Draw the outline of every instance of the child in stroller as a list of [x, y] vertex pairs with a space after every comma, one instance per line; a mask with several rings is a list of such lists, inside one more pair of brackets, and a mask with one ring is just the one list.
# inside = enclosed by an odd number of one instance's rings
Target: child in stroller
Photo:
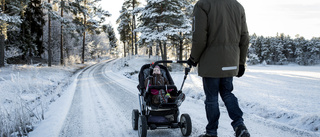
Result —
[[[151, 101], [153, 105], [157, 105], [161, 103], [168, 103], [168, 99], [172, 98], [171, 97], [170, 92], [174, 89], [165, 89], [167, 90], [162, 89], [158, 90], [159, 89], [150, 89], [152, 95]], [[150, 79], [149, 87], [150, 86], [152, 85], [157, 86], [164, 86], [169, 84], [169, 81], [163, 76], [162, 75], [161, 71], [159, 66], [158, 65], [154, 67], [153, 71], [153, 75], [150, 77], [147, 77], [146, 81], [145, 79], [145, 85], [148, 85], [148, 78]]]
[[160, 63], [187, 63], [187, 61], [176, 61], [178, 62], [170, 61], [158, 61], [153, 64], [147, 64], [142, 66], [139, 73], [139, 84], [137, 87], [139, 90], [139, 96], [140, 112], [137, 108], [132, 111], [132, 126], [134, 130], [138, 130], [139, 137], [146, 137], [148, 129], [152, 130], [164, 128], [181, 128], [181, 133], [185, 136], [190, 136], [192, 128], [191, 119], [188, 114], [182, 114], [179, 119], [180, 112], [179, 111], [179, 107], [184, 100], [185, 96], [182, 92], [182, 88], [189, 72], [191, 67], [185, 68], [185, 75], [180, 90], [177, 90], [177, 88], [174, 84], [173, 80], [169, 73], [168, 69], [162, 65], [157, 65]]

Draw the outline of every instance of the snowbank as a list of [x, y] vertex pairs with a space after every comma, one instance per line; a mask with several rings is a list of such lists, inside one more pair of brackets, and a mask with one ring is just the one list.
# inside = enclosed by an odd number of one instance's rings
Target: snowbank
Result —
[[66, 67], [54, 66], [50, 67], [33, 65], [11, 65], [9, 66], [0, 68], [0, 128], [0, 136], [8, 136], [14, 132], [17, 134], [24, 134], [32, 130], [32, 125], [46, 118], [46, 114], [45, 116], [44, 113], [47, 109], [48, 105], [53, 102], [62, 95], [65, 90], [72, 81], [71, 78], [78, 69], [83, 66], [78, 66]]

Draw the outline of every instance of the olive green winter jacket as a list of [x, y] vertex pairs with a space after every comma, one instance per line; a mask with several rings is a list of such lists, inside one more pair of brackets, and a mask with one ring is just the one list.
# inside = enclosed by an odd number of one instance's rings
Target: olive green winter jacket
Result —
[[193, 23], [193, 36], [192, 43], [191, 58], [194, 62], [198, 63], [198, 70], [199, 76], [206, 77], [220, 78], [225, 77], [229, 77], [236, 76], [238, 72], [239, 65], [245, 65], [247, 53], [249, 42], [249, 36], [246, 22], [246, 18], [244, 9], [240, 3], [235, 0], [199, 0], [195, 5], [193, 14], [194, 18]]

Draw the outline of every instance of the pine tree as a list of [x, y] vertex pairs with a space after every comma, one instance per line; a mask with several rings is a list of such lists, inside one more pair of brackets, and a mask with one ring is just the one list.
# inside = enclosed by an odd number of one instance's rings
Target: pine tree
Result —
[[283, 53], [284, 51], [284, 46], [283, 42], [284, 36], [283, 34], [279, 35], [275, 36], [277, 37], [273, 37], [269, 38], [270, 44], [269, 42], [270, 56], [270, 62], [268, 63], [275, 64], [284, 64], [287, 60]]
[[[4, 33], [3, 33], [5, 21], [4, 21], [1, 19], [0, 22], [0, 67], [3, 67], [4, 65], [5, 60], [4, 62], [5, 55], [4, 57], [5, 52], [5, 48], [4, 48], [5, 46], [4, 41], [5, 41], [4, 37]], [[3, 12], [5, 8], [3, 7], [5, 7], [5, 3], [3, 2], [0, 3], [1, 7], [0, 11], [1, 15], [1, 18], [2, 18], [3, 15], [4, 17], [4, 12]]]
[[320, 58], [319, 57], [319, 52], [320, 38], [313, 38], [307, 42], [306, 45], [306, 50], [308, 50], [304, 52], [305, 56], [305, 57], [307, 60], [307, 65], [313, 65], [317, 64]]
[[107, 25], [107, 27], [106, 32], [109, 39], [109, 41], [111, 48], [116, 48], [117, 46], [117, 41], [118, 41], [115, 35], [114, 29], [111, 25]]
[[42, 44], [43, 30], [44, 21], [41, 6], [41, 1], [39, 0], [33, 0], [29, 2], [24, 15], [20, 33], [22, 37], [22, 43], [20, 47], [20, 48], [23, 52], [24, 57], [30, 56], [30, 57], [34, 56], [39, 57], [44, 53], [44, 49]]
[[[5, 49], [10, 49], [10, 46], [13, 45], [19, 45], [18, 42], [19, 42], [16, 37], [12, 37], [15, 35], [17, 35], [18, 34], [13, 32], [13, 31], [18, 29], [18, 27], [21, 22], [20, 16], [19, 15], [22, 9], [20, 6], [20, 1], [18, 0], [12, 0], [8, 1], [4, 0], [1, 0], [0, 3], [0, 67], [1, 67], [5, 65], [6, 51]], [[11, 39], [6, 39], [9, 38]]]
[[149, 46], [151, 46], [153, 43], [154, 42], [160, 43], [160, 40], [164, 40], [159, 37], [160, 31], [160, 29], [158, 23], [160, 19], [160, 12], [161, 12], [160, 8], [160, 4], [155, 1], [149, 0], [148, 0], [146, 6], [140, 9], [140, 17], [137, 19], [139, 19], [141, 23], [136, 30], [137, 31], [141, 33], [140, 40], [141, 41], [145, 44]]
[[170, 38], [178, 36], [180, 32], [184, 32], [185, 31], [182, 26], [185, 25], [185, 15], [182, 11], [180, 5], [184, 5], [181, 1], [175, 0], [165, 0], [161, 1], [155, 0], [147, 0], [147, 4], [142, 11], [139, 19], [142, 23], [140, 25], [137, 29], [137, 31], [141, 32], [141, 34], [140, 39], [148, 43], [157, 42], [159, 45], [162, 57], [162, 61], [167, 59], [167, 45], [168, 41]]
[[306, 57], [307, 55], [305, 54], [308, 54], [304, 52], [308, 51], [306, 49], [306, 41], [304, 37], [296, 36], [295, 40], [294, 38], [295, 53], [294, 53], [296, 58], [295, 61], [297, 63], [300, 65], [307, 65]]
[[[136, 28], [136, 12], [134, 12], [136, 8], [140, 5], [140, 2], [137, 0], [125, 0], [124, 4], [122, 5], [126, 6], [127, 10], [128, 9], [132, 8], [131, 12], [130, 10], [132, 16], [131, 17], [132, 21], [131, 19], [131, 26], [132, 30], [131, 28], [132, 34], [131, 32], [132, 41], [131, 39], [132, 43], [131, 41], [132, 47], [132, 49], [133, 50], [133, 43], [135, 46], [134, 45], [135, 49], [134, 47], [135, 51], [135, 55], [139, 54], [138, 53], [137, 40], [137, 35], [135, 31], [134, 31]], [[132, 56], [133, 55], [133, 51], [132, 52]]]
[[[182, 24], [178, 24], [179, 28], [181, 29], [178, 35], [175, 35], [172, 40], [172, 43], [177, 43], [177, 50], [178, 60], [182, 60], [183, 58], [183, 50], [185, 49], [184, 45], [190, 45], [192, 42], [192, 32], [191, 34], [192, 28], [191, 26], [192, 22], [192, 14], [191, 14], [193, 10], [193, 5], [195, 1], [196, 0], [182, 0], [184, 1], [179, 1], [178, 7], [179, 6], [183, 14], [183, 16], [181, 16], [180, 20], [182, 20]], [[185, 43], [187, 44], [184, 44]]]
[[287, 60], [287, 59], [283, 53], [284, 49], [284, 46], [282, 42], [280, 42], [276, 45], [276, 51], [275, 49], [276, 53], [275, 61], [276, 63], [281, 65], [286, 64]]
[[264, 37], [260, 36], [259, 37], [254, 35], [252, 38], [251, 43], [252, 41], [250, 48], [251, 49], [253, 49], [248, 51], [252, 51], [249, 53], [257, 55], [259, 62], [260, 63], [262, 63], [265, 59], [264, 55], [263, 57], [262, 45], [265, 39]]
[[273, 54], [270, 47], [271, 39], [269, 38], [265, 38], [263, 37], [261, 43], [262, 44], [261, 47], [262, 54], [261, 52], [262, 60], [260, 61], [264, 61], [268, 64], [273, 63], [272, 58]]
[[312, 54], [311, 59], [312, 57], [315, 61], [315, 65], [316, 64], [320, 63], [320, 37], [315, 37], [311, 39], [311, 40], [313, 44], [313, 45], [310, 49], [310, 50]]
[[120, 34], [120, 39], [124, 44], [124, 57], [126, 57], [126, 48], [127, 40], [128, 42], [131, 38], [129, 37], [133, 35], [130, 34], [132, 33], [130, 25], [131, 20], [130, 11], [129, 13], [126, 7], [127, 6], [122, 6], [122, 10], [119, 12], [121, 13], [118, 19], [117, 20], [117, 24], [119, 24], [118, 28], [117, 29]]
[[259, 40], [257, 36], [255, 35], [257, 34], [253, 34], [250, 38], [250, 41], [251, 45], [249, 46], [248, 53], [248, 58], [247, 60], [248, 64], [252, 64], [254, 65], [260, 63], [260, 59], [259, 58], [258, 53], [260, 53], [258, 44], [257, 43], [258, 39]]
[[[64, 63], [64, 56], [63, 52], [64, 50], [63, 46], [64, 48], [63, 41], [63, 21], [61, 21], [61, 27], [60, 42], [60, 64], [63, 65]], [[65, 3], [64, 0], [61, 0], [60, 4], [61, 10], [61, 14], [60, 14], [63, 19], [64, 16], [64, 9], [65, 5], [64, 7]]]
[[83, 44], [82, 51], [82, 63], [84, 63], [85, 56], [86, 38], [86, 32], [91, 33], [100, 33], [102, 29], [102, 24], [105, 20], [105, 17], [111, 16], [111, 15], [108, 11], [104, 11], [101, 7], [97, 5], [100, 0], [78, 0], [73, 2], [69, 2], [70, 7], [69, 10], [76, 16], [73, 20], [73, 24], [74, 23], [76, 27], [75, 29], [78, 33], [82, 34], [83, 39], [82, 40], [82, 46]]
[[[84, 61], [84, 58], [90, 56], [90, 54], [83, 54], [88, 51], [86, 44], [91, 43], [91, 36], [101, 38], [99, 34], [104, 31], [103, 28], [103, 23], [106, 17], [110, 16], [109, 12], [105, 11], [98, 5], [100, 0], [76, 0], [78, 1], [70, 0], [51, 0], [52, 3], [44, 2], [43, 6], [46, 11], [48, 11], [47, 14], [50, 18], [50, 24], [48, 23], [49, 27], [51, 23], [54, 26], [60, 26], [60, 28], [56, 27], [52, 27], [52, 29], [45, 30], [47, 35], [45, 35], [45, 39], [48, 39], [48, 47], [52, 47], [53, 54], [49, 58], [55, 59], [53, 60], [62, 62], [64, 56], [72, 60], [73, 59], [68, 57], [75, 57], [82, 56], [82, 61]], [[56, 48], [59, 44], [60, 48]], [[86, 36], [90, 37], [87, 40]], [[49, 33], [50, 30], [53, 33]], [[50, 46], [52, 45], [58, 45], [56, 46]], [[52, 48], [48, 48], [49, 51]], [[65, 51], [66, 55], [63, 55]], [[82, 45], [81, 47], [78, 45]]]
[[[126, 22], [130, 25], [131, 33], [130, 31], [131, 37], [130, 41], [131, 45], [132, 55], [137, 55], [138, 53], [137, 39], [137, 35], [134, 31], [136, 28], [136, 10], [137, 8], [140, 4], [139, 0], [125, 0], [122, 7], [122, 13], [127, 12], [125, 13], [128, 18], [127, 19], [131, 18], [129, 19], [131, 20], [126, 20], [129, 22]], [[136, 49], [135, 50], [135, 51], [132, 50]], [[123, 10], [125, 9], [126, 11]]]
[[292, 38], [291, 40], [290, 36], [286, 36], [283, 34], [282, 33], [281, 40], [282, 42], [284, 47], [283, 48], [283, 53], [288, 62], [293, 62], [293, 58], [294, 54], [293, 55], [294, 51], [293, 53], [294, 49], [293, 50], [294, 46], [292, 46]]
[[185, 52], [181, 52], [185, 54], [180, 57], [185, 56], [186, 59], [189, 58], [189, 52], [191, 52], [191, 46], [189, 45], [192, 45], [192, 15], [194, 7], [194, 5], [196, 1], [194, 0], [186, 0], [185, 9], [184, 11], [186, 20], [185, 23], [186, 26], [189, 26], [186, 28], [190, 30], [184, 32], [183, 34], [184, 44], [185, 42], [183, 49], [187, 51]]

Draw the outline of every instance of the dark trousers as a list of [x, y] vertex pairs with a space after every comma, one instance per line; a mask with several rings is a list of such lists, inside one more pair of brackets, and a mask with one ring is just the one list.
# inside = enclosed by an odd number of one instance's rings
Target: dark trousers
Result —
[[203, 80], [203, 85], [206, 97], [205, 104], [206, 115], [207, 117], [208, 123], [206, 127], [206, 133], [212, 135], [217, 135], [217, 131], [218, 127], [220, 114], [218, 100], [218, 93], [220, 93], [220, 95], [226, 107], [230, 118], [233, 120], [231, 124], [234, 128], [242, 124], [243, 124], [243, 113], [240, 108], [238, 102], [238, 100], [233, 93], [231, 93], [233, 89], [233, 77], [223, 78], [208, 78], [204, 77]]

